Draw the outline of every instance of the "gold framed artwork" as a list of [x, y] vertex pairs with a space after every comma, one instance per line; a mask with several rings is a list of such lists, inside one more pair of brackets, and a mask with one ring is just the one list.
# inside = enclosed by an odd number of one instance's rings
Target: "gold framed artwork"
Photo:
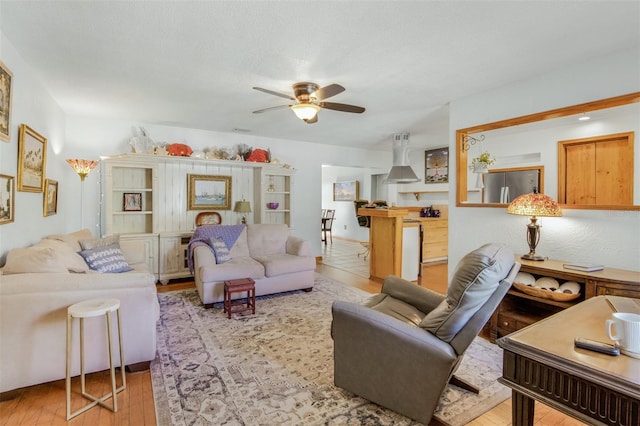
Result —
[[426, 150], [425, 151], [425, 184], [434, 183], [448, 183], [449, 179], [449, 171], [448, 167], [449, 163], [449, 151], [448, 147]]
[[14, 220], [15, 183], [15, 178], [11, 176], [0, 174], [0, 225], [13, 222]]
[[58, 182], [50, 179], [46, 179], [43, 200], [43, 215], [45, 217], [57, 214], [58, 198]]
[[205, 175], [200, 175], [188, 174], [188, 210], [231, 210], [231, 176]]
[[18, 178], [18, 191], [31, 192], [43, 192], [45, 183], [46, 155], [47, 139], [25, 124], [21, 124], [19, 134]]
[[354, 201], [359, 198], [359, 181], [348, 181], [346, 182], [337, 182], [333, 184], [333, 201]]
[[10, 142], [11, 115], [12, 97], [12, 82], [13, 76], [10, 70], [6, 66], [5, 64], [0, 61], [0, 141]]

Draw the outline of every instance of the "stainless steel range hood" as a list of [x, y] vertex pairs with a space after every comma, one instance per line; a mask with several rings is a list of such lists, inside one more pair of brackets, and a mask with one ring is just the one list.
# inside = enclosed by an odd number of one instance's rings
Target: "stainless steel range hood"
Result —
[[394, 183], [396, 184], [418, 182], [420, 180], [412, 169], [409, 164], [408, 155], [409, 133], [393, 134], [393, 165], [391, 168], [385, 181], [388, 183]]

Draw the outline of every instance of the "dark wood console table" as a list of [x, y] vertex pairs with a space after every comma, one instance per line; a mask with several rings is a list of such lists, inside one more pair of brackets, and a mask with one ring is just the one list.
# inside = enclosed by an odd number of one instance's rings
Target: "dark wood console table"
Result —
[[605, 267], [604, 270], [593, 272], [583, 272], [564, 268], [562, 264], [570, 262], [556, 260], [534, 261], [522, 259], [518, 256], [517, 260], [522, 263], [520, 271], [532, 274], [535, 278], [550, 277], [557, 279], [561, 283], [567, 281], [575, 281], [581, 285], [581, 296], [577, 299], [570, 302], [561, 302], [525, 294], [513, 288], [510, 290], [492, 316], [488, 324], [490, 338], [492, 342], [501, 337], [507, 335], [595, 296], [604, 295], [611, 295], [636, 298], [640, 299], [640, 272]]
[[589, 424], [618, 425], [640, 425], [640, 360], [623, 355], [615, 357], [574, 347], [574, 337], [583, 337], [604, 342], [608, 341], [605, 331], [605, 320], [611, 316], [612, 310], [605, 296], [596, 296], [541, 321], [532, 326], [499, 339], [498, 344], [504, 349], [503, 374], [499, 381], [512, 389], [512, 425], [533, 426], [534, 408], [534, 399]]

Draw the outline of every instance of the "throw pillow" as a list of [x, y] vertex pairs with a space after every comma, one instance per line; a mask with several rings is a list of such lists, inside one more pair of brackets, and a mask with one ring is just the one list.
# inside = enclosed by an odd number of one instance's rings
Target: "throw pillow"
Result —
[[226, 244], [222, 238], [212, 237], [210, 240], [209, 244], [212, 248], [214, 253], [217, 264], [221, 264], [231, 260], [230, 252]]
[[70, 245], [75, 252], [82, 250], [79, 244], [79, 240], [89, 239], [93, 238], [91, 231], [88, 229], [82, 229], [82, 230], [67, 234], [58, 234], [50, 235], [44, 238], [62, 241]]
[[11, 274], [32, 273], [68, 273], [67, 267], [59, 261], [55, 251], [51, 248], [37, 248], [32, 247], [28, 248], [16, 248], [9, 251], [7, 255], [6, 263], [3, 269], [3, 273], [7, 275]]
[[79, 240], [78, 242], [83, 250], [90, 250], [96, 248], [104, 247], [109, 246], [115, 244], [119, 244], [119, 235], [113, 235], [98, 239], [89, 239]]
[[83, 258], [77, 253], [76, 253], [70, 245], [62, 241], [44, 238], [32, 247], [39, 249], [49, 248], [54, 250], [58, 262], [65, 266], [70, 272], [79, 273], [85, 273], [89, 271], [89, 268]]
[[127, 272], [133, 270], [127, 263], [121, 250], [118, 243], [103, 247], [99, 247], [81, 251], [79, 254], [84, 258], [90, 269], [103, 273], [116, 273]]

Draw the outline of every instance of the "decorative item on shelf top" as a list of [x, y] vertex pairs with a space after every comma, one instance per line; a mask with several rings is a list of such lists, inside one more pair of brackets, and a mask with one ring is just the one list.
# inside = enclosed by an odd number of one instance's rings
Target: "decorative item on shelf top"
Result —
[[546, 195], [537, 193], [530, 193], [521, 195], [511, 202], [507, 209], [507, 213], [512, 214], [530, 216], [530, 222], [527, 226], [527, 241], [530, 250], [529, 253], [521, 256], [523, 259], [539, 261], [543, 261], [544, 257], [537, 255], [535, 251], [540, 239], [540, 226], [537, 222], [537, 217], [562, 217], [562, 212], [555, 200]]
[[193, 152], [192, 148], [188, 145], [180, 143], [171, 143], [167, 148], [168, 155], [173, 156], [181, 156], [190, 157]]
[[261, 162], [266, 163], [270, 162], [270, 157], [271, 155], [269, 150], [260, 149], [256, 149], [251, 152], [251, 153], [246, 159], [246, 161], [251, 162]]
[[129, 143], [135, 153], [142, 154], [154, 154], [156, 147], [153, 140], [149, 136], [147, 131], [142, 127], [133, 127], [132, 129], [134, 136], [131, 138]]
[[267, 202], [267, 207], [272, 210], [274, 210], [278, 208], [279, 207], [279, 203], [277, 202], [269, 202], [268, 204]]

